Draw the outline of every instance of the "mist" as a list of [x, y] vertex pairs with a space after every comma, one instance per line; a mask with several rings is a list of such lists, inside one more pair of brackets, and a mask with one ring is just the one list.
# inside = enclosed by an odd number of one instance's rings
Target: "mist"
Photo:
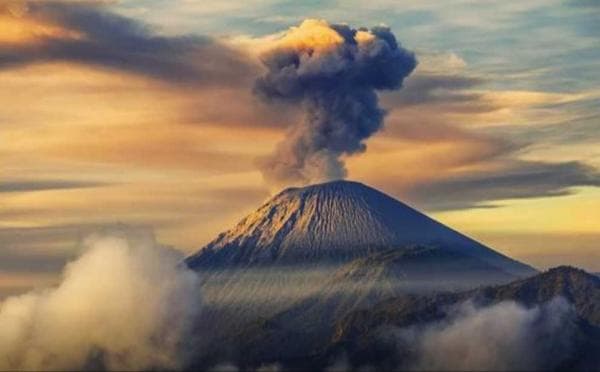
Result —
[[71, 370], [92, 369], [119, 370], [176, 369], [181, 367], [189, 357], [192, 323], [201, 309], [198, 276], [181, 263], [182, 256], [177, 251], [158, 245], [151, 236], [122, 231], [115, 231], [108, 234], [94, 235], [85, 240], [81, 255], [65, 267], [60, 284], [56, 287], [7, 298], [0, 304], [0, 370]]
[[528, 308], [511, 301], [502, 302], [488, 307], [479, 307], [469, 301], [458, 306], [446, 320], [401, 330], [397, 332], [400, 353], [405, 358], [402, 369], [419, 370], [545, 370], [557, 368], [564, 357], [569, 354], [572, 346], [575, 316], [574, 309], [565, 299], [558, 297], [543, 305]]

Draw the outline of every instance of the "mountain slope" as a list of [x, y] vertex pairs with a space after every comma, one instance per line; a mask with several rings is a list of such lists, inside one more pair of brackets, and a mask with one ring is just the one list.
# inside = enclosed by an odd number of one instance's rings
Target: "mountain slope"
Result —
[[307, 354], [320, 354], [327, 348], [335, 331], [335, 324], [354, 312], [369, 308], [382, 301], [411, 293], [431, 293], [443, 290], [452, 290], [470, 288], [476, 285], [510, 281], [511, 276], [480, 260], [442, 248], [416, 246], [373, 253], [366, 257], [356, 259], [342, 266], [331, 274], [323, 283], [322, 287], [305, 298], [299, 300], [272, 317], [251, 324], [240, 334], [235, 335], [235, 339], [243, 340], [241, 359], [245, 363], [276, 363], [281, 360], [289, 361], [294, 359], [303, 360]]
[[356, 258], [365, 257], [374, 252], [387, 251], [391, 248], [399, 249], [413, 245], [424, 245], [437, 246], [477, 258], [499, 269], [516, 276], [524, 276], [536, 273], [532, 268], [502, 255], [447, 227], [402, 203], [372, 188], [356, 182], [336, 181], [302, 188], [287, 189], [275, 196], [256, 211], [245, 218], [232, 229], [221, 234], [187, 261], [191, 267], [223, 267], [266, 265], [295, 265], [304, 263], [325, 262], [343, 263]]
[[[404, 329], [442, 321], [451, 316], [453, 307], [463, 303], [471, 302], [483, 308], [507, 301], [513, 301], [529, 308], [550, 303], [554, 300], [561, 298], [567, 301], [573, 308], [575, 315], [573, 323], [560, 324], [564, 329], [563, 337], [568, 338], [574, 343], [570, 350], [558, 350], [563, 361], [557, 368], [562, 369], [572, 369], [595, 370], [600, 367], [600, 360], [596, 352], [600, 346], [600, 279], [584, 271], [570, 267], [558, 267], [538, 275], [507, 284], [454, 293], [442, 293], [430, 295], [401, 295], [396, 298], [383, 301], [369, 308], [356, 311], [336, 323], [336, 329], [327, 353], [342, 349], [350, 355], [354, 356], [359, 363], [378, 361], [389, 356], [389, 350], [382, 346], [381, 331], [387, 329]], [[566, 340], [554, 340], [560, 343]]]
[[600, 327], [600, 278], [577, 268], [561, 266], [532, 277], [504, 285], [481, 289], [473, 292], [474, 296], [480, 301], [495, 302], [506, 300], [512, 300], [529, 306], [546, 302], [557, 296], [563, 297], [574, 305], [579, 316], [595, 326]]
[[468, 300], [472, 300], [481, 305], [488, 305], [510, 300], [529, 306], [541, 304], [549, 301], [556, 297], [562, 297], [574, 305], [579, 316], [589, 323], [600, 327], [600, 278], [576, 268], [563, 266], [555, 268], [534, 276], [502, 285], [486, 287], [462, 292], [439, 294], [428, 296], [410, 295], [402, 296], [384, 301], [376, 305], [371, 309], [352, 314], [338, 324], [338, 338], [345, 338], [344, 334], [353, 333], [352, 329], [375, 330], [383, 323], [405, 326], [410, 323], [416, 314], [433, 313], [432, 309], [446, 307], [452, 304]]
[[425, 291], [453, 290], [472, 286], [474, 283], [483, 284], [492, 284], [502, 282], [509, 282], [514, 277], [481, 259], [442, 247], [417, 245], [373, 253], [365, 257], [358, 258], [341, 267], [333, 277], [343, 280], [348, 280], [358, 283], [377, 281], [393, 282], [397, 285], [411, 284], [416, 287], [407, 290], [412, 291], [416, 290]]

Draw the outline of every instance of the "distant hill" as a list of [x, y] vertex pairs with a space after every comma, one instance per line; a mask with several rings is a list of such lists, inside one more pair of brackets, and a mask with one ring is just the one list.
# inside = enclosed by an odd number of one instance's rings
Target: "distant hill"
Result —
[[[436, 315], [429, 319], [422, 314], [433, 314], [432, 310], [455, 303], [467, 300], [473, 300], [482, 305], [488, 305], [509, 300], [530, 306], [547, 302], [558, 296], [562, 297], [574, 304], [579, 316], [594, 326], [600, 326], [600, 278], [579, 269], [566, 266], [561, 266], [532, 277], [510, 283], [505, 285], [485, 287], [464, 292], [435, 294], [431, 296], [413, 295], [406, 295], [380, 302], [370, 309], [353, 313], [339, 323], [336, 338], [341, 339], [354, 330], [361, 329], [375, 330], [379, 324], [386, 323], [401, 325], [408, 325], [417, 318], [421, 321], [434, 319]], [[421, 313], [421, 317], [415, 316]]]
[[[326, 368], [342, 355], [349, 366], [369, 366], [380, 369], [397, 368], [406, 356], [398, 353], [398, 345], [389, 343], [382, 330], [403, 329], [430, 324], [442, 324], [451, 317], [456, 307], [467, 303], [480, 309], [493, 308], [496, 304], [517, 303], [528, 309], [548, 307], [548, 315], [560, 333], [546, 334], [543, 329], [534, 335], [543, 339], [555, 353], [548, 365], [558, 369], [598, 369], [600, 359], [596, 351], [600, 345], [600, 278], [573, 267], [558, 267], [537, 275], [505, 284], [455, 292], [410, 293], [392, 290], [374, 277], [383, 272], [378, 269], [364, 271], [365, 264], [353, 263], [338, 271], [320, 291], [273, 316], [250, 322], [228, 341], [236, 351], [228, 357], [243, 368], [255, 368], [262, 365], [276, 364], [289, 369], [315, 369]], [[573, 318], [552, 318], [554, 309], [549, 305], [558, 300], [562, 301], [572, 309]], [[378, 268], [381, 261], [375, 258], [375, 264], [365, 266]], [[562, 347], [563, 341], [573, 347]], [[357, 279], [361, 285], [352, 285]], [[538, 322], [545, 321], [541, 314]]]
[[564, 266], [549, 270], [538, 275], [504, 285], [487, 287], [458, 293], [444, 293], [427, 296], [417, 295], [406, 295], [380, 302], [370, 308], [354, 312], [338, 322], [331, 343], [329, 351], [343, 349], [361, 363], [375, 363], [382, 358], [386, 351], [378, 343], [378, 332], [384, 327], [394, 327], [403, 328], [445, 319], [453, 305], [469, 301], [482, 307], [489, 306], [507, 301], [513, 301], [528, 307], [546, 304], [554, 299], [562, 298], [572, 305], [576, 314], [576, 333], [574, 338], [576, 345], [572, 350], [572, 355], [566, 355], [565, 349], [556, 351], [565, 354], [564, 361], [556, 368], [600, 368], [600, 358], [596, 352], [600, 344], [600, 278], [579, 269]]

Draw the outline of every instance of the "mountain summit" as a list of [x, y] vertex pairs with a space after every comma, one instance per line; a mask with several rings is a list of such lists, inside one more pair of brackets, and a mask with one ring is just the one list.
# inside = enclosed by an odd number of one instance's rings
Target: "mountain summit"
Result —
[[509, 258], [447, 227], [399, 201], [373, 188], [357, 182], [345, 181], [336, 181], [299, 188], [289, 188], [276, 195], [255, 211], [243, 219], [232, 229], [223, 233], [194, 255], [188, 258], [188, 264], [192, 267], [227, 267], [265, 265], [295, 265], [313, 263], [341, 263], [368, 256], [374, 253], [394, 251], [423, 246], [435, 247], [449, 252], [475, 258], [509, 274], [517, 276], [531, 275], [536, 272], [532, 268]]

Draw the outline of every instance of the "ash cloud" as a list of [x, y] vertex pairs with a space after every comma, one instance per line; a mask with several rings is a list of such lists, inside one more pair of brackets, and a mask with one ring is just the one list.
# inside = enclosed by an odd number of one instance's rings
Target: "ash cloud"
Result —
[[450, 319], [410, 329], [405, 329], [398, 332], [401, 348], [415, 351], [409, 357], [410, 362], [402, 369], [419, 370], [544, 370], [558, 368], [572, 346], [575, 316], [574, 310], [565, 299], [559, 297], [543, 305], [527, 308], [513, 301], [502, 302], [488, 307], [480, 308], [469, 302], [460, 305]]
[[342, 157], [362, 152], [366, 149], [364, 141], [379, 130], [383, 124], [385, 112], [379, 105], [377, 91], [400, 89], [405, 78], [416, 68], [417, 61], [413, 53], [400, 46], [391, 30], [385, 27], [364, 28], [354, 29], [344, 25], [329, 24], [325, 21], [309, 19], [288, 31], [268, 50], [260, 57], [267, 71], [256, 81], [255, 92], [265, 100], [300, 105], [304, 112], [304, 120], [293, 124], [289, 129], [285, 139], [277, 147], [274, 153], [262, 160], [260, 166], [266, 181], [273, 185], [305, 184], [343, 178], [347, 175]]
[[122, 370], [179, 369], [188, 357], [191, 325], [201, 308], [198, 292], [199, 280], [196, 274], [180, 264], [182, 256], [174, 250], [157, 245], [152, 237], [123, 231], [114, 231], [107, 235], [97, 235], [86, 239], [84, 252], [64, 269], [62, 281], [56, 288], [10, 297], [0, 304], [0, 370], [72, 370], [91, 369]]

